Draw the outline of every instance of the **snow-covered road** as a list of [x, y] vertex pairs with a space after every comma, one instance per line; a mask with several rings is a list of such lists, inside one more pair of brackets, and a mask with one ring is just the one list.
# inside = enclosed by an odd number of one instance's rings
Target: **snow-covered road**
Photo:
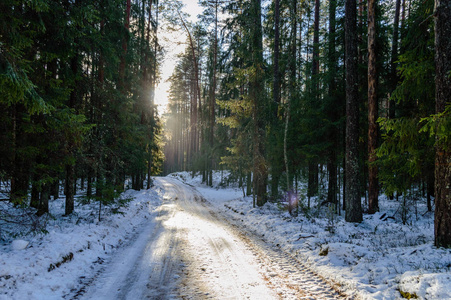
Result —
[[243, 231], [237, 224], [231, 223], [219, 215], [215, 211], [195, 189], [172, 178], [156, 178], [155, 184], [164, 191], [164, 200], [158, 211], [155, 222], [150, 222], [131, 244], [120, 251], [101, 267], [95, 279], [85, 286], [79, 298], [88, 299], [304, 299], [337, 299], [341, 297], [318, 277], [288, 255], [264, 242], [257, 237]]

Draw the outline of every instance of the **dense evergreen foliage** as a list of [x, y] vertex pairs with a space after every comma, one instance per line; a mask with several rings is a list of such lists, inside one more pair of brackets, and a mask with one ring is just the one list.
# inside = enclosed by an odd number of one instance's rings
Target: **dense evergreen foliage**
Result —
[[[187, 25], [199, 33], [182, 56], [172, 78], [170, 108], [167, 121], [169, 136], [165, 151], [170, 159], [166, 161], [165, 172], [184, 170], [203, 173], [206, 183], [212, 169], [226, 168], [231, 170], [240, 186], [247, 187], [247, 194], [255, 194], [259, 206], [268, 200], [281, 200], [281, 192], [294, 189], [310, 198], [318, 195], [321, 205], [330, 204], [338, 214], [343, 206], [346, 211], [346, 220], [360, 223], [363, 213], [375, 213], [378, 209], [378, 194], [385, 193], [392, 199], [402, 197], [400, 212], [406, 209], [408, 199], [426, 198], [429, 211], [433, 209], [433, 198], [446, 211], [451, 211], [449, 185], [449, 151], [449, 97], [436, 106], [438, 85], [448, 96], [450, 69], [445, 54], [451, 38], [443, 33], [438, 43], [435, 33], [439, 27], [445, 33], [449, 30], [437, 16], [437, 11], [449, 12], [449, 1], [358, 1], [357, 6], [355, 1], [293, 1], [289, 0], [259, 1], [226, 1], [198, 1], [206, 9], [199, 23]], [[445, 220], [440, 221], [441, 228], [450, 228], [449, 213], [441, 214]], [[308, 185], [305, 191], [298, 191], [298, 182], [303, 177]], [[434, 173], [434, 157], [436, 152], [442, 165]], [[448, 237], [442, 237], [436, 245], [449, 245]], [[434, 192], [444, 179], [448, 184]], [[201, 98], [196, 98], [196, 89], [201, 90]], [[438, 84], [437, 72], [441, 72], [441, 80]], [[440, 42], [442, 54], [436, 45]], [[191, 122], [195, 112], [197, 119]], [[194, 134], [194, 127], [200, 134]]]
[[157, 174], [162, 163], [161, 140], [161, 126], [153, 105], [153, 92], [157, 79], [160, 51], [157, 38], [157, 16], [156, 1], [126, 1], [119, 0], [73, 1], [25, 1], [8, 0], [0, 2], [0, 116], [1, 122], [0, 141], [0, 170], [2, 194], [16, 205], [35, 207], [40, 215], [49, 211], [49, 196], [59, 197], [59, 186], [65, 186], [66, 204], [66, 214], [71, 214], [74, 208], [74, 196], [77, 185], [87, 189], [87, 196], [105, 203], [113, 200], [115, 193], [123, 191], [126, 178], [132, 178], [133, 188], [141, 189], [146, 175]]

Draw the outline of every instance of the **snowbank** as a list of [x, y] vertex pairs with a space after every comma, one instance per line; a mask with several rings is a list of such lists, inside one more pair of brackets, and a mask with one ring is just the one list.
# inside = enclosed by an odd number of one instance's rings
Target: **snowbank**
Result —
[[86, 278], [92, 278], [93, 273], [121, 245], [126, 244], [142, 226], [151, 221], [154, 209], [161, 203], [161, 198], [156, 191], [148, 190], [138, 192], [129, 190], [122, 196], [134, 199], [116, 215], [109, 210], [105, 211], [100, 223], [98, 219], [98, 203], [77, 205], [74, 214], [70, 217], [64, 217], [64, 198], [51, 201], [50, 208], [52, 215], [46, 227], [47, 233], [30, 234], [17, 240], [3, 242], [0, 246], [0, 299], [62, 299], [65, 295], [76, 294]]

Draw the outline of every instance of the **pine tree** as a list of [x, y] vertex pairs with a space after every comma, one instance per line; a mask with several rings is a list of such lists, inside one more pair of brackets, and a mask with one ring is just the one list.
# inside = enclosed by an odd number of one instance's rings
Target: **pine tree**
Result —
[[[390, 62], [391, 66], [391, 88], [390, 95], [396, 88], [398, 80], [397, 72], [398, 48], [399, 42], [399, 22], [400, 12], [401, 0], [396, 0], [395, 11], [393, 26], [393, 34], [392, 41], [391, 60]], [[391, 94], [390, 98], [388, 105], [388, 117], [392, 119], [395, 118], [395, 102]]]
[[339, 94], [337, 91], [337, 73], [338, 66], [337, 62], [336, 41], [336, 10], [337, 2], [333, 0], [329, 2], [329, 21], [328, 44], [327, 66], [328, 70], [328, 100], [325, 105], [326, 114], [328, 119], [330, 122], [327, 138], [330, 144], [327, 150], [328, 157], [327, 162], [327, 167], [329, 175], [328, 180], [328, 187], [327, 202], [339, 205], [338, 204], [337, 193], [338, 192], [337, 181], [337, 159], [339, 144], [339, 134], [338, 125], [340, 114], [340, 101]]
[[[448, 112], [444, 117], [450, 119], [449, 110], [451, 95], [451, 7], [451, 1], [435, 0], [435, 52], [436, 74], [435, 80], [436, 86], [436, 114], [444, 113], [448, 105]], [[451, 153], [448, 142], [446, 146], [438, 144], [436, 149], [435, 168], [436, 183], [435, 184], [436, 205], [435, 212], [435, 246], [441, 247], [451, 248], [451, 188], [450, 184], [451, 180]]]
[[378, 132], [377, 121], [378, 117], [377, 80], [378, 82], [376, 64], [377, 59], [376, 55], [376, 14], [377, 0], [369, 0], [368, 3], [368, 165], [369, 184], [368, 191], [368, 202], [369, 206], [368, 213], [373, 214], [379, 210], [378, 205], [378, 190], [377, 167], [374, 163], [376, 159], [376, 151], [378, 140]]
[[345, 168], [346, 172], [346, 200], [346, 221], [351, 222], [361, 222], [363, 218], [362, 213], [360, 194], [359, 155], [359, 148], [358, 144], [359, 134], [359, 103], [357, 87], [358, 81], [357, 63], [358, 59], [357, 46], [356, 9], [356, 3], [352, 0], [346, 0], [345, 4], [346, 6], [345, 16], [346, 20], [346, 26], [345, 30], [346, 34], [346, 111], [347, 118], [346, 125], [346, 164]]
[[261, 0], [252, 0], [250, 4], [250, 24], [251, 28], [249, 37], [250, 41], [250, 48], [252, 55], [252, 73], [250, 77], [249, 88], [249, 95], [252, 102], [252, 115], [254, 124], [253, 137], [253, 181], [256, 197], [256, 205], [263, 206], [267, 200], [266, 190], [267, 182], [267, 166], [265, 156], [265, 118], [264, 113], [265, 103], [265, 99], [263, 81], [263, 51], [262, 36], [261, 13]]

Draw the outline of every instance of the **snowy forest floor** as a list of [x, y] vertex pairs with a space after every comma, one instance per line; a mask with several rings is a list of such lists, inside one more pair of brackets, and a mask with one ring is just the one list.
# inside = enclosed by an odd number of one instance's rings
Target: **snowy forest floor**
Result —
[[[336, 284], [349, 294], [362, 299], [397, 299], [415, 295], [421, 299], [451, 299], [451, 251], [433, 247], [433, 213], [428, 213], [423, 201], [409, 202], [406, 208], [406, 225], [401, 220], [400, 209], [402, 201], [389, 200], [380, 196], [380, 212], [374, 215], [365, 215], [362, 224], [345, 223], [343, 216], [334, 215], [327, 206], [318, 206], [315, 199], [311, 199], [312, 208], [296, 217], [290, 216], [282, 203], [268, 203], [261, 208], [252, 208], [252, 197], [243, 197], [241, 189], [235, 188], [221, 188], [226, 177], [219, 172], [214, 175], [214, 188], [203, 186], [199, 176], [192, 178], [187, 172], [169, 175], [195, 187], [218, 213], [289, 254], [328, 281]], [[59, 299], [70, 298], [88, 283], [117, 250], [129, 244], [144, 227], [156, 217], [157, 210], [163, 201], [161, 191], [157, 188], [139, 191], [127, 190], [122, 197], [133, 199], [116, 213], [110, 206], [102, 208], [102, 219], [98, 222], [98, 203], [84, 204], [78, 203], [74, 215], [64, 217], [64, 198], [50, 201], [50, 215], [39, 219], [11, 206], [6, 202], [0, 202], [0, 299]], [[14, 214], [23, 216], [22, 224], [6, 223], [3, 219]], [[32, 228], [31, 232], [23, 232]]]

